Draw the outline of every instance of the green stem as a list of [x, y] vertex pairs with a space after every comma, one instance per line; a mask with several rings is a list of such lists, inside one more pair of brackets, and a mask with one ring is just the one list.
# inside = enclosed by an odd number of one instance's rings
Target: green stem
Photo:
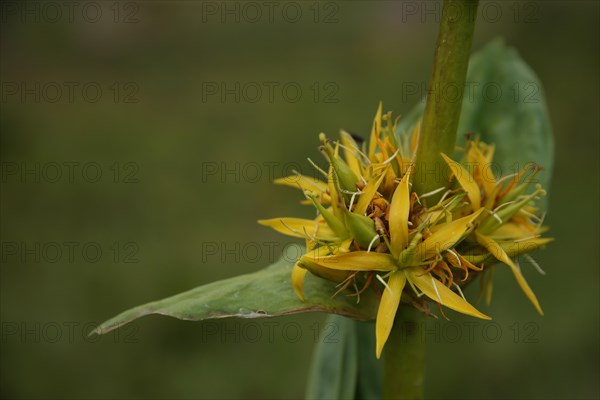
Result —
[[[440, 153], [452, 155], [456, 141], [456, 133], [458, 126], [477, 10], [478, 0], [444, 0], [434, 60], [433, 70], [429, 86], [428, 96], [422, 123], [417, 152], [415, 175], [413, 177], [413, 190], [420, 194], [430, 192], [447, 184], [449, 173]], [[383, 398], [388, 399], [422, 399], [425, 369], [425, 345], [422, 331], [425, 317], [421, 312], [409, 306], [401, 305], [396, 314], [395, 321], [384, 351], [384, 375]]]
[[425, 367], [425, 344], [422, 332], [425, 316], [419, 311], [410, 306], [400, 305], [396, 314], [394, 324], [383, 353], [384, 375], [383, 399], [422, 399]]
[[420, 134], [413, 183], [415, 192], [425, 194], [448, 184], [449, 169], [439, 154], [443, 152], [448, 155], [452, 155], [456, 141], [456, 132], [458, 126], [467, 71], [477, 11], [478, 0], [444, 0], [440, 25], [434, 59], [433, 69]]

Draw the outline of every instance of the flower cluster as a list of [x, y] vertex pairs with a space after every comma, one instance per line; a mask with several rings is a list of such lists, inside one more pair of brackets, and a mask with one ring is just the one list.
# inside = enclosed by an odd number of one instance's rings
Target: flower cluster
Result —
[[347, 291], [358, 299], [365, 290], [376, 290], [381, 296], [376, 322], [376, 354], [378, 358], [390, 333], [400, 301], [415, 305], [420, 297], [425, 296], [440, 305], [471, 316], [490, 319], [466, 301], [460, 288], [477, 276], [481, 277], [483, 293], [488, 301], [491, 295], [491, 271], [494, 263], [501, 262], [509, 266], [522, 290], [541, 315], [542, 310], [536, 297], [524, 278], [515, 257], [534, 250], [548, 243], [552, 239], [540, 237], [545, 228], [533, 205], [533, 200], [546, 194], [538, 184], [530, 194], [531, 183], [540, 168], [530, 164], [518, 173], [497, 179], [491, 174], [494, 148], [476, 139], [465, 142], [461, 163], [441, 154], [451, 172], [451, 178], [446, 186], [429, 193], [417, 193], [411, 189], [419, 130], [418, 124], [411, 135], [396, 135], [397, 120], [389, 113], [382, 115], [381, 104], [375, 117], [370, 137], [366, 144], [342, 130], [340, 140], [335, 142], [320, 134], [321, 149], [330, 163], [327, 172], [314, 165], [324, 180], [300, 174], [280, 179], [276, 183], [299, 187], [306, 198], [303, 203], [314, 206], [319, 214], [315, 219], [277, 218], [258, 221], [284, 234], [305, 239], [307, 251], [293, 268], [292, 279], [294, 289], [300, 298], [304, 298], [302, 287], [307, 272], [339, 284], [338, 292]]

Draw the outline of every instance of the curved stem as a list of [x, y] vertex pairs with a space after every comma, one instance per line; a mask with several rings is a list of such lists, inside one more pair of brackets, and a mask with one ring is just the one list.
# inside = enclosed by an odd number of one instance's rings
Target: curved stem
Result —
[[383, 399], [422, 399], [425, 370], [425, 341], [422, 333], [425, 315], [411, 306], [400, 305], [397, 312], [392, 330], [385, 347], [383, 356], [384, 366], [384, 376]]
[[[456, 131], [458, 126], [469, 59], [477, 11], [478, 0], [444, 0], [440, 25], [435, 53], [434, 62], [422, 124], [417, 153], [415, 174], [413, 180], [414, 190], [421, 194], [432, 191], [447, 184], [449, 173], [448, 168], [440, 156], [441, 151], [449, 156], [453, 153], [456, 140]], [[437, 198], [443, 194], [439, 193]]]

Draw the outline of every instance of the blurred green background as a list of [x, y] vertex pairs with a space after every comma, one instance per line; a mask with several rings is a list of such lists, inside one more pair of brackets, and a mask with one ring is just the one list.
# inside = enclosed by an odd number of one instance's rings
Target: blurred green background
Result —
[[[303, 2], [166, 2], [106, 2], [2, 4], [0, 73], [2, 84], [1, 115], [1, 315], [0, 390], [2, 398], [302, 398], [312, 349], [322, 335], [324, 315], [314, 314], [266, 320], [221, 320], [199, 324], [151, 316], [106, 337], [87, 339], [91, 327], [127, 308], [223, 278], [257, 270], [273, 261], [291, 241], [255, 223], [257, 219], [287, 215], [310, 216], [313, 212], [299, 205], [299, 193], [269, 182], [295, 168], [309, 172], [308, 156], [318, 161], [317, 134], [322, 131], [334, 136], [341, 127], [366, 136], [378, 102], [401, 115], [422, 99], [430, 71], [440, 6], [438, 2]], [[479, 306], [495, 319], [492, 327], [452, 313], [452, 331], [443, 323], [431, 322], [428, 338], [427, 398], [599, 398], [598, 184], [599, 92], [599, 4], [595, 1], [504, 2], [482, 1], [474, 42], [474, 51], [500, 34], [532, 66], [544, 84], [556, 141], [556, 163], [550, 191], [548, 223], [557, 242], [535, 256], [548, 273], [544, 278], [530, 269], [525, 272], [547, 315], [539, 318], [506, 269], [497, 268], [492, 307]], [[477, 287], [466, 295], [476, 298]]]

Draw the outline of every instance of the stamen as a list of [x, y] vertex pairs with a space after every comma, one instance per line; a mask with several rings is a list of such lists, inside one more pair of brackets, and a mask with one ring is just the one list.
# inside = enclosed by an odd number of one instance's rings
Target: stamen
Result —
[[351, 199], [348, 209], [350, 211], [351, 211], [355, 200], [356, 195], [360, 193], [358, 192], [354, 193], [353, 192]]
[[536, 228], [536, 230], [540, 228], [542, 225], [544, 221], [546, 216], [546, 212], [544, 212], [540, 218], [539, 222]]
[[459, 285], [454, 282], [453, 283], [453, 284], [457, 289], [460, 295], [463, 299], [463, 300], [467, 301]]
[[409, 279], [408, 282], [411, 287], [417, 296], [419, 298], [423, 296], [424, 294], [424, 292], [419, 292], [419, 291]]
[[493, 211], [491, 210], [487, 210], [496, 220], [502, 224], [504, 223], [502, 219]]
[[393, 155], [386, 160], [381, 163], [384, 165], [385, 165], [389, 163], [400, 153], [400, 149], [398, 149]]
[[301, 235], [303, 235], [303, 233], [292, 228], [288, 225], [281, 219], [280, 218], [280, 222], [289, 230], [294, 233]]
[[501, 178], [497, 181], [497, 186], [506, 180], [515, 176], [519, 175], [520, 172], [515, 172], [515, 173], [507, 175]]
[[360, 292], [356, 284], [356, 282], [353, 283], [353, 284], [357, 298], [356, 304], [359, 304], [360, 300]]
[[425, 198], [431, 196], [440, 192], [445, 189], [447, 188], [445, 187], [441, 187], [439, 188], [421, 195], [420, 194], [420, 198]]
[[522, 209], [518, 211], [526, 215], [530, 218], [534, 220], [535, 221], [539, 221], [540, 219], [540, 217], [523, 209]]
[[375, 242], [379, 237], [380, 236], [376, 234], [371, 241], [368, 247], [367, 252], [370, 252], [372, 247]]
[[328, 174], [315, 163], [310, 159], [312, 158], [306, 158], [313, 167], [327, 178], [328, 178]]
[[[314, 242], [318, 242], [317, 241], [316, 235], [317, 229], [315, 229], [314, 234], [312, 236], [307, 232], [306, 227], [303, 227], [304, 232], [309, 239]], [[318, 228], [318, 224], [314, 226], [316, 227], [315, 228]]]
[[336, 288], [341, 286], [343, 285], [353, 278], [356, 274], [357, 273], [352, 273], [354, 274], [351, 274], [342, 281], [335, 286]]
[[[339, 293], [346, 289], [347, 289], [350, 284], [351, 281], [349, 280], [347, 280], [347, 283], [338, 289], [331, 297], [331, 298], [335, 298]], [[356, 274], [354, 274], [350, 276], [352, 277]]]
[[362, 192], [360, 190], [356, 191], [351, 191], [343, 189], [342, 190], [341, 187], [339, 189], [341, 193], [353, 195], [356, 194], [362, 194]]
[[[292, 170], [292, 173], [298, 176], [298, 178], [304, 181], [309, 185], [313, 187], [316, 191], [320, 191], [320, 188], [313, 182], [308, 179], [304, 179], [306, 178], [296, 170]], [[297, 182], [295, 183], [299, 184], [297, 185], [301, 187], [299, 183]]]
[[511, 202], [507, 202], [500, 205], [493, 210], [493, 212], [496, 212], [503, 207], [511, 204], [515, 203], [515, 201], [509, 201]]
[[460, 267], [462, 267], [462, 264], [460, 259], [456, 253], [452, 250], [451, 249], [447, 249], [447, 251], [453, 255], [456, 259], [457, 260]]
[[514, 243], [517, 243], [533, 239], [538, 238], [542, 235], [537, 234], [539, 235], [534, 235], [527, 237], [519, 239], [513, 240]]
[[450, 190], [447, 190], [443, 195], [440, 200], [439, 200], [437, 204], [439, 204], [443, 202], [447, 196], [449, 194], [453, 191]]
[[313, 236], [317, 237], [316, 236], [318, 231], [319, 225], [317, 224], [319, 223], [315, 224], [315, 227], [313, 232]]
[[437, 287], [435, 283], [435, 280], [432, 275], [431, 278], [432, 282], [437, 298], [438, 296], [439, 302], [439, 303], [443, 305], [443, 302], [439, 293]]
[[354, 153], [355, 158], [357, 154], [363, 157], [363, 161], [369, 161], [368, 156], [365, 154], [359, 149], [355, 147], [350, 147], [346, 146], [341, 143], [338, 142], [337, 145], [341, 148], [348, 150], [353, 153]]
[[376, 278], [385, 286], [385, 288], [389, 290], [391, 295], [393, 295], [393, 291], [391, 289], [388, 285], [380, 275], [376, 274]]
[[528, 254], [524, 254], [525, 258], [532, 264], [541, 275], [546, 275], [545, 271], [541, 268], [537, 262]]

